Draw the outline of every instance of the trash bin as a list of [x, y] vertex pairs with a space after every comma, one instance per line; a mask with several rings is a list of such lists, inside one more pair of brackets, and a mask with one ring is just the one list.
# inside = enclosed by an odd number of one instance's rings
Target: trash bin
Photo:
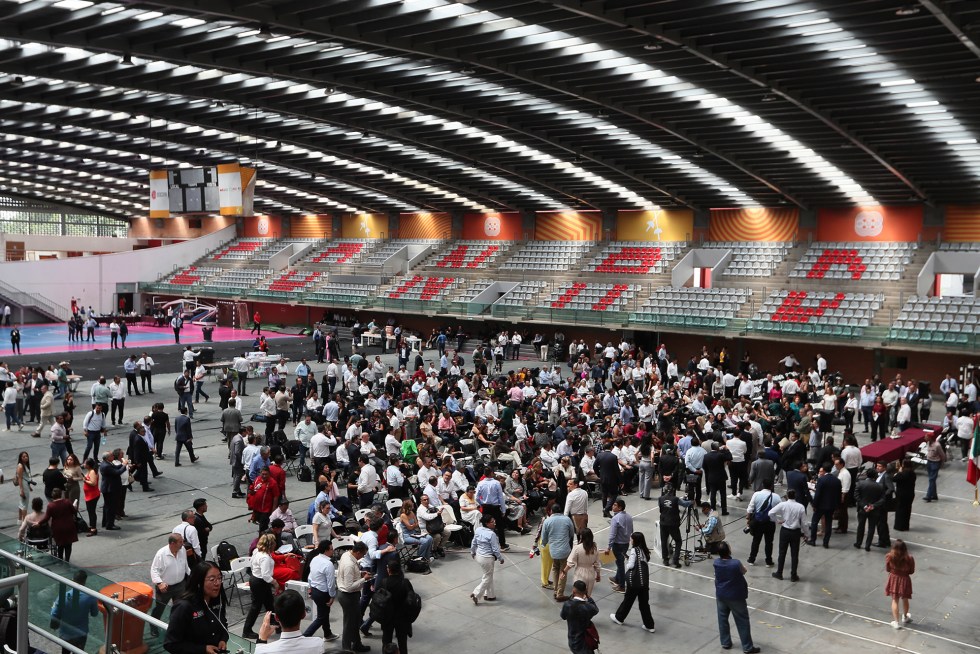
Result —
[[[202, 347], [199, 351], [198, 362], [201, 364], [208, 365], [214, 363], [214, 349], [209, 347]], [[210, 340], [209, 338], [210, 334], [205, 335], [205, 340]]]

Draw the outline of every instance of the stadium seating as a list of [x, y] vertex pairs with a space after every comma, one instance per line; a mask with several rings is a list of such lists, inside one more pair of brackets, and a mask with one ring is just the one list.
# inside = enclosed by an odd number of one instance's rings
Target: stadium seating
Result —
[[526, 281], [521, 283], [516, 287], [498, 300], [496, 304], [503, 306], [511, 306], [524, 307], [531, 303], [536, 296], [547, 286], [547, 282], [543, 281]]
[[272, 270], [264, 268], [260, 269], [252, 268], [236, 268], [224, 271], [208, 282], [209, 287], [219, 294], [233, 292], [246, 292], [254, 288], [264, 279], [273, 274]]
[[903, 307], [896, 320], [889, 331], [889, 338], [895, 340], [929, 342], [943, 344], [965, 344], [972, 342], [975, 334], [980, 334], [980, 304], [975, 296], [928, 297], [911, 296]]
[[159, 283], [175, 286], [192, 286], [200, 282], [217, 273], [221, 272], [220, 268], [208, 266], [190, 266], [186, 268], [171, 274], [163, 278]]
[[448, 295], [449, 291], [459, 285], [459, 281], [455, 278], [437, 277], [427, 277], [419, 275], [405, 277], [383, 296], [389, 299], [432, 301], [444, 300]]
[[751, 294], [751, 290], [742, 288], [672, 288], [668, 287], [655, 290], [652, 296], [631, 315], [631, 321], [655, 324], [679, 324], [684, 325], [722, 327], [727, 325], [727, 321], [734, 318]]
[[461, 293], [454, 301], [454, 303], [465, 304], [470, 302], [474, 298], [491, 286], [496, 281], [491, 279], [479, 279]]
[[341, 283], [330, 282], [320, 286], [313, 292], [305, 296], [305, 301], [338, 304], [362, 304], [377, 294], [378, 289], [377, 285], [363, 284]]
[[256, 251], [251, 258], [252, 265], [268, 265], [270, 258], [288, 246], [294, 244], [304, 246], [316, 241], [316, 239], [294, 238], [286, 238], [273, 241]]
[[721, 241], [717, 242], [706, 242], [699, 247], [709, 249], [732, 249], [732, 258], [722, 276], [731, 277], [770, 277], [785, 259], [793, 244], [789, 242], [760, 242]]
[[367, 243], [363, 240], [334, 240], [326, 244], [322, 249], [318, 249], [313, 252], [308, 262], [314, 264], [345, 264], [356, 263], [361, 257], [366, 248]]
[[408, 241], [402, 241], [397, 240], [385, 242], [385, 244], [371, 252], [369, 256], [361, 262], [365, 265], [372, 266], [381, 266], [388, 259], [408, 244]]
[[458, 269], [484, 269], [489, 267], [496, 259], [514, 244], [510, 241], [490, 241], [468, 240], [458, 242], [437, 255], [434, 264], [437, 268]]
[[789, 277], [813, 280], [828, 279], [845, 280], [898, 281], [917, 248], [917, 243], [873, 242], [852, 242], [842, 243], [814, 242], [809, 248], [795, 268], [790, 272]]
[[594, 257], [584, 269], [584, 272], [592, 272], [612, 274], [631, 274], [635, 275], [660, 273], [667, 269], [668, 263], [674, 260], [685, 247], [687, 243], [671, 243], [653, 244], [641, 241], [620, 241], [607, 244], [598, 255]]
[[749, 329], [760, 331], [791, 332], [832, 336], [858, 337], [869, 324], [875, 312], [880, 309], [884, 299], [883, 294], [817, 292], [799, 291], [774, 291], [749, 325]]
[[623, 311], [634, 298], [641, 286], [628, 284], [601, 284], [578, 282], [566, 283], [551, 293], [550, 297], [542, 304], [537, 305], [541, 308], [596, 311]]
[[980, 252], [980, 242], [942, 242], [939, 247], [939, 251], [961, 251]]
[[238, 239], [223, 247], [213, 254], [212, 259], [216, 261], [246, 261], [250, 260], [254, 253], [270, 243], [270, 239]]
[[277, 278], [262, 289], [271, 292], [289, 294], [296, 294], [304, 291], [317, 283], [324, 274], [318, 271], [310, 272], [291, 270], [282, 274]]
[[595, 244], [589, 241], [530, 241], [509, 260], [501, 265], [501, 269], [545, 270], [554, 271], [560, 271], [569, 270], [578, 265], [581, 260]]

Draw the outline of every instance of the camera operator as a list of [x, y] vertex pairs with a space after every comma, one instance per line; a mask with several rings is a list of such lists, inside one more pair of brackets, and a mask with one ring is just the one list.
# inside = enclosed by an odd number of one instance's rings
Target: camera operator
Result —
[[[660, 513], [660, 535], [663, 565], [667, 567], [669, 559], [674, 568], [680, 568], [679, 558], [681, 550], [680, 517], [680, 506], [689, 507], [693, 504], [685, 499], [676, 497], [674, 488], [671, 483], [666, 483], [661, 496], [658, 501]], [[673, 556], [669, 557], [670, 552], [668, 538], [673, 539]]]
[[712, 554], [717, 554], [718, 547], [725, 538], [724, 528], [717, 511], [711, 509], [710, 503], [702, 502], [700, 505], [701, 512], [707, 518], [701, 527], [701, 534], [704, 539], [705, 549]]
[[703, 474], [703, 463], [706, 455], [706, 451], [701, 445], [700, 439], [696, 436], [692, 436], [690, 442], [690, 446], [684, 456], [684, 461], [689, 481], [692, 476], [696, 477], [696, 482], [693, 483], [694, 491], [694, 495], [693, 500], [700, 505], [701, 495], [701, 481]]

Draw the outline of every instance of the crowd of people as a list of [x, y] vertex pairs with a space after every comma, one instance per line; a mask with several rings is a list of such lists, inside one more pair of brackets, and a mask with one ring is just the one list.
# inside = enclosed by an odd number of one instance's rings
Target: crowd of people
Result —
[[[696, 548], [714, 555], [721, 646], [732, 646], [726, 616], [733, 614], [744, 651], [758, 651], [749, 634], [742, 567], [724, 531], [730, 507], [744, 509], [749, 565], [755, 565], [760, 550], [777, 579], [800, 579], [800, 544], [830, 546], [832, 533], [847, 534], [852, 516], [858, 521], [854, 547], [891, 549], [892, 574], [908, 576], [914, 569], [903, 543], [890, 537], [889, 512], [895, 531], [907, 531], [917, 474], [911, 461], [865, 466], [857, 440], [862, 426], [872, 440], [927, 420], [933, 399], [914, 380], [869, 378], [862, 384], [847, 384], [820, 354], [805, 368], [790, 353], [774, 373], [761, 374], [746, 355], [735, 363], [725, 349], [697, 352], [683, 364], [662, 345], [650, 353], [627, 341], [589, 344], [557, 332], [550, 338], [503, 332], [464, 354], [465, 335], [440, 329], [430, 336], [431, 360], [393, 329], [397, 366], [354, 347], [344, 356], [336, 332], [317, 325], [313, 355], [324, 368], [319, 378], [308, 361], [271, 365], [259, 393], [246, 394], [249, 369], [244, 355], [219, 375], [217, 392], [222, 438], [228, 445], [231, 498], [244, 500], [258, 531], [250, 566], [252, 605], [242, 635], [255, 639], [260, 612], [283, 600], [285, 579], [303, 579], [309, 582], [318, 617], [304, 637], [341, 638], [344, 651], [368, 651], [361, 638], [379, 618], [385, 645], [395, 642], [404, 654], [412, 627], [371, 608], [376, 595], [407, 593], [402, 566], [427, 573], [446, 551], [451, 524], [480, 567], [481, 580], [469, 595], [474, 604], [498, 600], [493, 569], [506, 560], [508, 533], [527, 534], [537, 528], [534, 549], [541, 553], [541, 583], [562, 606], [572, 652], [587, 651], [595, 585], [601, 580], [600, 555], [615, 559], [612, 589], [625, 595], [610, 621], [622, 625], [636, 602], [646, 631], [656, 629], [649, 602], [649, 546], [626, 510], [628, 495], [659, 503], [662, 564], [676, 566]], [[182, 375], [174, 383], [178, 414], [172, 426], [163, 401], [132, 425], [128, 451], [106, 452], [99, 465], [87, 455], [97, 452], [108, 421], [123, 423], [125, 396], [152, 391], [152, 358], [127, 358], [124, 381], [100, 379], [91, 389], [92, 407], [81, 424], [88, 444], [80, 460], [70, 448], [71, 411], [58, 414], [50, 425], [51, 468], [66, 480], [63, 492], [84, 498], [94, 536], [97, 499], [103, 499], [102, 529], [114, 530], [134, 482], [147, 491], [171, 431], [177, 443], [175, 466], [184, 447], [193, 463], [193, 404], [208, 399], [205, 368], [187, 348]], [[183, 594], [193, 606], [210, 606], [207, 540], [198, 521], [203, 515], [197, 502], [154, 559], [157, 598], [162, 604]], [[929, 502], [937, 500], [936, 483], [948, 447], [960, 442], [964, 456], [975, 430], [976, 386], [971, 380], [962, 390], [949, 375], [940, 385], [947, 412], [926, 448]], [[288, 463], [297, 463], [297, 483], [308, 483], [315, 498], [301, 522], [290, 511], [286, 485]], [[223, 624], [172, 626], [166, 649], [177, 654], [182, 637], [208, 629], [208, 642], [220, 650], [228, 634]], [[598, 497], [611, 527], [603, 550], [589, 526], [589, 502]], [[17, 463], [24, 521], [31, 505], [29, 459]], [[32, 371], [42, 400], [63, 387], [45, 371]], [[304, 520], [312, 526], [311, 552], [298, 551], [297, 529]], [[694, 547], [680, 540], [682, 512], [697, 525]], [[328, 618], [335, 599], [343, 611], [341, 634], [335, 635]], [[911, 583], [888, 583], [896, 603], [910, 595]], [[17, 422], [17, 392], [12, 394], [7, 429]], [[359, 540], [335, 552], [337, 539], [360, 532]], [[898, 628], [911, 619], [906, 605], [892, 624]], [[50, 507], [34, 524], [54, 520]], [[46, 415], [38, 403], [39, 432]], [[532, 360], [519, 358], [532, 346]]]

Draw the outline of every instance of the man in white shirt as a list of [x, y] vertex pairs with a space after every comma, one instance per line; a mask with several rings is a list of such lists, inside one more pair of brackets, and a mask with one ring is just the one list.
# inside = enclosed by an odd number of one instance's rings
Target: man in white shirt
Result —
[[826, 374], [828, 365], [826, 360], [823, 355], [818, 353], [816, 360], [816, 371], [821, 379]]
[[594, 470], [595, 462], [595, 453], [593, 447], [589, 446], [579, 463], [579, 467], [581, 468], [585, 481], [594, 482], [598, 481], [598, 477]]
[[152, 386], [152, 371], [155, 364], [154, 360], [144, 351], [136, 363], [136, 367], [139, 372], [142, 390], [142, 393], [153, 393]]
[[372, 505], [375, 493], [380, 487], [380, 481], [376, 470], [369, 462], [368, 457], [362, 454], [358, 459], [359, 471], [357, 482], [357, 488], [359, 508], [364, 509], [368, 508]]
[[795, 357], [793, 353], [790, 353], [779, 361], [785, 368], [786, 372], [792, 372], [796, 366], [799, 366], [799, 361]]
[[312, 417], [308, 414], [297, 424], [294, 430], [294, 438], [299, 441], [300, 453], [300, 466], [305, 465], [305, 459], [310, 447], [310, 442], [313, 437], [318, 431], [316, 423], [312, 422]]
[[804, 506], [796, 501], [795, 490], [789, 489], [786, 494], [786, 501], [777, 504], [770, 509], [769, 514], [770, 520], [780, 525], [779, 542], [779, 552], [777, 562], [777, 570], [771, 575], [775, 578], [781, 580], [788, 549], [791, 554], [791, 581], [799, 581], [798, 570], [800, 539], [801, 540], [806, 511]]
[[182, 512], [181, 516], [182, 520], [178, 525], [173, 528], [172, 533], [180, 535], [185, 546], [185, 548], [190, 547], [199, 560], [203, 560], [199, 536], [197, 529], [194, 523], [195, 519], [195, 510], [189, 509]]
[[577, 480], [571, 478], [567, 483], [567, 488], [568, 492], [565, 503], [565, 514], [571, 517], [575, 525], [575, 530], [577, 536], [585, 529], [588, 528], [588, 506], [589, 500], [587, 491], [579, 487]]
[[317, 548], [318, 554], [311, 560], [308, 580], [311, 597], [317, 609], [315, 618], [303, 633], [304, 637], [313, 637], [320, 626], [324, 632], [323, 640], [329, 641], [336, 640], [339, 636], [333, 633], [329, 623], [330, 608], [334, 604], [337, 594], [336, 571], [332, 558], [333, 554], [333, 545], [329, 539], [322, 540]]
[[322, 638], [303, 635], [300, 630], [301, 621], [306, 617], [306, 602], [299, 592], [290, 589], [284, 591], [274, 600], [273, 607], [278, 622], [281, 627], [281, 635], [277, 641], [267, 642], [276, 633], [277, 627], [272, 622], [272, 612], [267, 612], [259, 629], [255, 654], [322, 654], [324, 642]]
[[847, 505], [852, 486], [852, 478], [851, 474], [847, 469], [842, 458], [838, 456], [833, 458], [834, 468], [832, 472], [837, 477], [841, 484], [841, 500], [837, 510], [838, 523], [836, 533], [847, 533], [849, 512], [849, 508]]
[[236, 371], [237, 379], [237, 393], [241, 396], [247, 396], [246, 390], [247, 380], [251, 367], [249, 360], [244, 356], [234, 358], [232, 368]]
[[[180, 597], [184, 589], [185, 579], [190, 573], [186, 558], [183, 539], [178, 533], [171, 533], [168, 538], [168, 544], [157, 551], [152, 561], [150, 570], [151, 580], [154, 585], [154, 597], [155, 601], [151, 613], [152, 617], [159, 619], [163, 613], [167, 604], [172, 600]], [[159, 635], [156, 627], [151, 627], [151, 635], [155, 637]]]
[[117, 425], [117, 411], [118, 413], [118, 422], [121, 426], [124, 420], [123, 416], [126, 397], [127, 397], [125, 384], [122, 383], [119, 376], [115, 376], [108, 386], [111, 396], [111, 417], [112, 425]]

